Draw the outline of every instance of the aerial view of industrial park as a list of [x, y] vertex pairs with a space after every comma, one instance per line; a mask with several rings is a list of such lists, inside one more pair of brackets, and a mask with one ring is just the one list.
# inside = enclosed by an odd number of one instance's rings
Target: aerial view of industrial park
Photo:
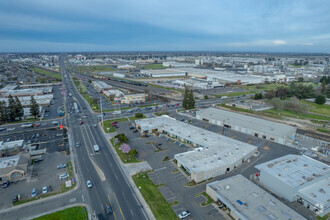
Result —
[[191, 1], [132, 1], [74, 0], [49, 2], [35, 0], [0, 2], [0, 156], [0, 220], [100, 220], [104, 219], [129, 220], [330, 220], [330, 3], [319, 0], [283, 1]]

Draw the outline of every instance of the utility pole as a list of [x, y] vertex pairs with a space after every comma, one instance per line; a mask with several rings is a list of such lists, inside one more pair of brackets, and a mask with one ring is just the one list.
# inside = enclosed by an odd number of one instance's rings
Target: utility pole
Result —
[[101, 122], [102, 128], [103, 126], [103, 117], [102, 104], [102, 97], [100, 97], [101, 113], [102, 117], [101, 118], [102, 121]]

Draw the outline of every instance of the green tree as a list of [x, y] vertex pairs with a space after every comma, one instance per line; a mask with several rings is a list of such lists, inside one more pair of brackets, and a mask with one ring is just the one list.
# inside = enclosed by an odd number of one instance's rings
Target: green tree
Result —
[[328, 86], [326, 92], [327, 99], [328, 98], [330, 98], [330, 86]]
[[17, 96], [15, 98], [15, 114], [17, 118], [18, 116], [19, 120], [21, 120], [24, 115], [24, 110], [22, 105]]
[[0, 101], [0, 119], [1, 123], [5, 123], [8, 119], [8, 113], [6, 103], [5, 101]]
[[283, 99], [288, 95], [288, 89], [286, 87], [280, 86], [282, 87], [278, 87], [276, 91], [276, 97], [280, 97], [278, 98]]
[[321, 105], [325, 103], [326, 101], [326, 100], [325, 96], [321, 95], [317, 95], [315, 99], [315, 103]]
[[188, 95], [188, 109], [192, 109], [195, 108], [195, 98], [192, 90], [189, 90]]
[[265, 94], [265, 98], [269, 100], [270, 100], [276, 97], [276, 91], [274, 90], [270, 90], [266, 92], [268, 93]]
[[321, 92], [323, 95], [326, 91], [326, 79], [323, 79], [321, 83]]
[[208, 99], [208, 95], [204, 95], [204, 99]]
[[184, 86], [185, 88], [184, 95], [182, 103], [182, 105], [184, 109], [188, 109], [188, 102], [189, 90], [185, 84]]
[[14, 121], [16, 117], [16, 104], [14, 98], [10, 95], [9, 94], [8, 101], [8, 117], [10, 121]]
[[262, 93], [256, 93], [254, 97], [255, 100], [258, 100], [263, 98], [263, 97]]
[[39, 106], [35, 100], [33, 96], [31, 96], [30, 110], [30, 114], [36, 118], [34, 119], [36, 119], [40, 112], [39, 111]]
[[128, 142], [128, 139], [125, 134], [118, 134], [114, 137], [117, 138], [119, 140], [119, 144], [126, 143]]

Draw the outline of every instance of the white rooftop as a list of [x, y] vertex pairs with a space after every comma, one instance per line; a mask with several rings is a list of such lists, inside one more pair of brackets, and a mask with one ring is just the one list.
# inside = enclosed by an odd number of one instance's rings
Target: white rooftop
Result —
[[111, 90], [107, 90], [103, 92], [106, 96], [114, 95], [115, 97], [119, 97], [124, 95], [124, 93], [117, 89], [113, 89]]
[[299, 194], [303, 197], [308, 198], [308, 201], [314, 201], [314, 204], [318, 204], [321, 209], [325, 210], [330, 208], [330, 177], [327, 177], [315, 183], [305, 187], [303, 189], [299, 190]]
[[15, 84], [10, 84], [8, 85], [7, 85], [0, 90], [0, 93], [4, 93], [8, 91], [16, 89], [18, 86]]
[[230, 125], [236, 125], [242, 127], [249, 128], [253, 128], [253, 130], [259, 130], [264, 133], [276, 135], [282, 136], [281, 137], [294, 134], [297, 128], [291, 126], [282, 124], [259, 118], [241, 114], [216, 108], [209, 107], [211, 108], [200, 109], [196, 114], [202, 117], [205, 116], [221, 122], [226, 122]]
[[298, 219], [300, 220], [305, 218], [262, 189], [241, 175], [233, 176], [220, 181], [217, 181], [207, 184], [210, 187], [217, 193], [218, 197], [228, 202], [242, 215], [247, 219], [266, 219], [270, 220], [277, 219], [281, 220]]
[[193, 150], [175, 155], [184, 165], [195, 172], [195, 173], [204, 171], [218, 167], [222, 167], [228, 164], [231, 164], [239, 160], [246, 155], [257, 149], [257, 147], [221, 135], [189, 124], [178, 121], [175, 119], [164, 115], [159, 117], [137, 120], [135, 121], [137, 125], [141, 126], [141, 130], [150, 130], [160, 128], [164, 131], [173, 134], [197, 144], [199, 147]]
[[327, 165], [304, 155], [294, 155], [290, 154], [255, 166], [258, 169], [266, 172], [289, 185], [293, 187], [298, 187], [317, 178], [321, 178], [326, 175], [326, 176], [330, 175], [330, 167]]
[[16, 156], [4, 157], [0, 158], [0, 169], [1, 169], [9, 167], [16, 166], [18, 162], [20, 155], [14, 155]]
[[0, 150], [8, 148], [11, 148], [23, 146], [23, 144], [24, 140], [15, 140], [17, 141], [12, 141], [8, 142], [0, 141]]
[[99, 88], [102, 89], [107, 89], [112, 88], [112, 86], [102, 81], [94, 81], [92, 82], [94, 86]]

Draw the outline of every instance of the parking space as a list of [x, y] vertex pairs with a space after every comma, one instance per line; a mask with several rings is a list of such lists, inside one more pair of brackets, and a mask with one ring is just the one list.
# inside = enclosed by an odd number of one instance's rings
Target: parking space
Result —
[[[19, 140], [23, 138], [25, 144], [29, 140], [31, 140], [31, 147], [37, 150], [46, 149], [46, 153], [33, 156], [31, 156], [27, 172], [24, 179], [16, 182], [11, 182], [7, 188], [1, 188], [1, 192], [0, 209], [8, 208], [12, 206], [13, 196], [19, 194], [21, 199], [32, 198], [32, 188], [36, 189], [37, 195], [43, 194], [42, 189], [45, 185], [49, 191], [46, 193], [54, 192], [60, 190], [60, 184], [64, 183], [65, 179], [59, 179], [59, 175], [67, 173], [66, 167], [58, 169], [56, 165], [65, 164], [70, 161], [70, 156], [65, 152], [68, 145], [67, 141], [66, 130], [52, 129], [38, 129], [40, 130], [26, 132], [18, 134], [14, 134], [0, 137], [3, 139], [10, 138], [13, 140]], [[27, 152], [27, 147], [23, 151]]]

